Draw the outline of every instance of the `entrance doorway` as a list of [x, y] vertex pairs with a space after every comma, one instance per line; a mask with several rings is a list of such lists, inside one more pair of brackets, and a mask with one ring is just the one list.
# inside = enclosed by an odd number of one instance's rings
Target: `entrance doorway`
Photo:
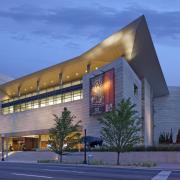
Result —
[[16, 137], [18, 138], [13, 138], [12, 141], [12, 150], [17, 151], [32, 151], [37, 149], [38, 147], [38, 138], [30, 137]]
[[34, 151], [38, 149], [39, 150], [48, 150], [49, 139], [49, 135], [47, 134], [42, 134], [40, 135], [34, 135], [20, 136], [8, 137], [8, 147], [9, 151]]

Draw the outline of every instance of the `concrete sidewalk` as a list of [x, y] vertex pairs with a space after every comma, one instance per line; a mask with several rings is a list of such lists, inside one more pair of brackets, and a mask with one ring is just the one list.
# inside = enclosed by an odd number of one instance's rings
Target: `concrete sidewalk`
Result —
[[[145, 162], [156, 163], [156, 167], [149, 167], [152, 168], [168, 169], [175, 170], [173, 169], [180, 170], [180, 163], [177, 158], [175, 157], [180, 156], [180, 152], [132, 152], [128, 153], [124, 153], [120, 155], [121, 166], [119, 167], [129, 167], [134, 166], [132, 167], [139, 168], [139, 163]], [[37, 163], [38, 160], [42, 161], [45, 160], [57, 160], [58, 156], [58, 155], [52, 152], [15, 152], [9, 156], [8, 161], [9, 162], [16, 162], [33, 163]], [[92, 155], [93, 164], [95, 165], [102, 166], [110, 166], [115, 167], [116, 162], [117, 154], [113, 152], [88, 152], [87, 155]], [[65, 155], [63, 155], [63, 163], [68, 164], [82, 164], [83, 160], [83, 152], [76, 152], [74, 153], [65, 153]], [[142, 167], [145, 168], [147, 167]]]
[[165, 170], [169, 169], [167, 170], [171, 170], [174, 171], [172, 170], [180, 171], [180, 163], [160, 163], [162, 164], [157, 164], [157, 166], [153, 168], [159, 169], [157, 168]]
[[35, 162], [35, 163], [39, 160], [56, 160], [58, 157], [58, 155], [52, 152], [34, 152], [26, 151], [28, 152], [24, 151], [19, 151], [15, 152], [8, 157], [8, 161], [11, 162]]

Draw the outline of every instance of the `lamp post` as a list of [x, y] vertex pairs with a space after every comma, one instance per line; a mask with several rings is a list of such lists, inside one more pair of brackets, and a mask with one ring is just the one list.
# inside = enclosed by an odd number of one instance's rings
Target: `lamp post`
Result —
[[1, 135], [2, 143], [2, 159], [0, 160], [4, 161], [5, 160], [4, 157], [4, 134]]
[[87, 164], [87, 159], [86, 150], [87, 152], [86, 147], [87, 142], [86, 133], [86, 129], [84, 129], [84, 164]]

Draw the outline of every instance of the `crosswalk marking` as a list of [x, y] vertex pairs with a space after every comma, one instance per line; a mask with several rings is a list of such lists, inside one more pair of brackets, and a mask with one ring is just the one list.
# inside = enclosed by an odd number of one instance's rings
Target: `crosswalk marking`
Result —
[[171, 171], [161, 171], [161, 172], [157, 174], [157, 175], [152, 178], [152, 180], [167, 180], [169, 176], [171, 173]]
[[44, 176], [38, 175], [28, 174], [16, 173], [11, 173], [14, 175], [19, 176], [23, 176], [32, 177], [41, 178], [50, 179], [54, 177]]

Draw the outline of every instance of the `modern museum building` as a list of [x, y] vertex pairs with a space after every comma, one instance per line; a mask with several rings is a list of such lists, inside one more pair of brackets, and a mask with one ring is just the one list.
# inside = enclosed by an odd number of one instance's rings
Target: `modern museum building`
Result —
[[136, 104], [136, 109], [141, 119], [141, 134], [144, 146], [150, 146], [154, 144], [158, 144], [160, 133], [165, 132], [172, 132], [174, 143], [180, 126], [180, 88], [176, 87], [168, 87], [161, 69], [146, 21], [144, 15], [137, 19], [81, 55], [71, 59], [31, 74], [12, 80], [7, 79], [5, 76], [0, 77], [0, 108], [1, 112], [0, 117], [0, 134], [2, 138], [6, 140], [8, 146], [13, 146], [13, 150], [22, 150], [22, 145], [26, 145], [27, 150], [40, 149], [46, 149], [48, 145], [49, 134], [49, 130], [54, 124], [53, 114], [60, 114], [66, 106], [76, 117], [75, 121], [81, 120], [83, 128], [87, 130], [87, 134], [91, 136], [99, 137], [101, 128], [97, 119], [102, 113], [110, 110], [114, 107], [124, 98], [130, 98], [132, 102]]

